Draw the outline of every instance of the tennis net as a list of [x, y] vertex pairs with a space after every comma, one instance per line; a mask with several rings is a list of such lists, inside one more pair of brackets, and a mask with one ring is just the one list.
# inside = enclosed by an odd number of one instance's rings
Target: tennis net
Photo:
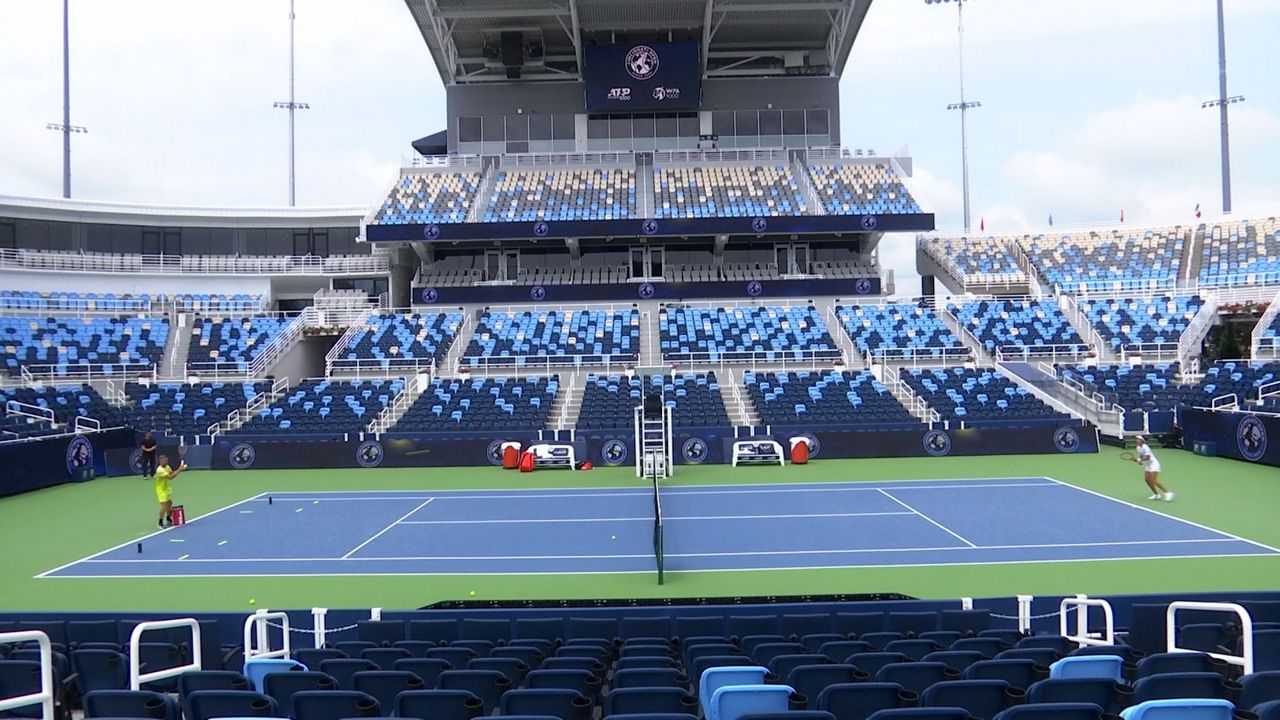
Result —
[[664, 548], [663, 523], [658, 475], [652, 475], [653, 489], [654, 520], [653, 533], [653, 547], [657, 570], [658, 584], [664, 584]]

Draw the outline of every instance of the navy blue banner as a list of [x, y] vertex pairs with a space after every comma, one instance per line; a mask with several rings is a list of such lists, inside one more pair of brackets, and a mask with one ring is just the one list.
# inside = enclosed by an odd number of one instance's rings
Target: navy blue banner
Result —
[[589, 285], [561, 284], [557, 285], [515, 286], [418, 287], [413, 289], [412, 304], [435, 304], [456, 305], [464, 303], [519, 304], [544, 302], [555, 303], [590, 301], [685, 300], [704, 298], [743, 297], [762, 298], [781, 297], [810, 297], [815, 295], [856, 296], [881, 294], [880, 278], [764, 280], [752, 281], [692, 283], [662, 282], [644, 282]]
[[0, 445], [0, 466], [6, 469], [0, 477], [0, 496], [11, 495], [74, 481], [84, 481], [108, 474], [106, 454], [109, 450], [131, 446], [134, 435], [131, 430], [122, 429], [84, 435], [62, 436]]
[[1280, 416], [1235, 412], [1215, 411], [1193, 408], [1182, 408], [1179, 413], [1179, 420], [1182, 426], [1184, 448], [1192, 448], [1196, 442], [1208, 442], [1216, 444], [1216, 455], [1272, 466], [1280, 466]]
[[700, 81], [701, 73], [698, 42], [654, 43], [640, 44], [588, 44], [585, 48], [585, 104], [588, 112], [625, 113], [655, 111], [697, 110], [700, 106]]
[[726, 234], [756, 236], [776, 234], [857, 233], [881, 231], [888, 232], [926, 232], [934, 229], [934, 215], [925, 214], [792, 216], [744, 218], [694, 218], [478, 223], [369, 225], [366, 230], [367, 241], [474, 241], [498, 239], [676, 237]]

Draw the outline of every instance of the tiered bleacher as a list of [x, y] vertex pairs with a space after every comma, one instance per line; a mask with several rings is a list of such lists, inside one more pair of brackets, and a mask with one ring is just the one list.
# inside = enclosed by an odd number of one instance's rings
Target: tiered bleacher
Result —
[[1280, 282], [1280, 221], [1273, 217], [1265, 220], [1218, 224], [1204, 228], [1199, 278], [1202, 283], [1217, 285], [1232, 285]]
[[[5, 423], [13, 433], [22, 428], [33, 434], [49, 434], [53, 432], [69, 432], [76, 416], [96, 419], [102, 428], [125, 426], [125, 422], [118, 410], [108, 402], [90, 385], [46, 386], [0, 389], [0, 409], [6, 409]], [[24, 421], [8, 415], [7, 410], [10, 401], [53, 411], [55, 428], [43, 423], [31, 423], [34, 427], [24, 427]]]
[[743, 382], [763, 423], [773, 425], [838, 425], [847, 424], [892, 426], [904, 423], [915, 424], [920, 423], [870, 371], [854, 372], [832, 370], [824, 372], [744, 372]]
[[[153, 301], [152, 295], [144, 294], [136, 296], [129, 294], [117, 295], [110, 293], [41, 292], [31, 291], [0, 290], [0, 310], [66, 312], [121, 312], [146, 311], [150, 309]], [[164, 296], [157, 296], [156, 301]]]
[[466, 221], [481, 182], [480, 172], [430, 172], [405, 175], [399, 180], [375, 215], [374, 222], [380, 224], [460, 223]]
[[503, 169], [498, 172], [483, 218], [486, 222], [614, 220], [636, 218], [635, 170], [631, 168], [598, 168], [563, 170], [519, 170]]
[[672, 407], [672, 420], [676, 427], [726, 427], [730, 425], [719, 386], [714, 371], [704, 374], [693, 374], [630, 376], [616, 374], [606, 375], [588, 374], [584, 386], [584, 394], [576, 426], [577, 430], [630, 429], [634, 428], [634, 409], [642, 404], [644, 397], [652, 393], [661, 393], [665, 404]]
[[213, 317], [197, 316], [192, 327], [188, 355], [188, 364], [197, 370], [218, 369], [244, 371], [258, 354], [295, 319], [281, 315], [251, 315], [247, 316]]
[[342, 435], [361, 432], [404, 388], [404, 380], [335, 381], [322, 379], [309, 379], [286, 391], [273, 405], [263, 408], [247, 423], [233, 432], [239, 434], [274, 434], [278, 433]]
[[772, 166], [739, 165], [680, 166], [654, 167], [655, 213], [657, 218], [700, 218], [776, 216], [805, 214], [805, 205], [797, 182], [788, 166], [781, 164]]
[[1010, 238], [1005, 238], [971, 236], [954, 238], [925, 238], [922, 244], [926, 252], [965, 283], [1000, 285], [1018, 285], [1028, 283], [1026, 273], [1020, 269], [1014, 256], [1009, 249]]
[[1180, 367], [1178, 362], [1164, 364], [1073, 366], [1054, 366], [1057, 375], [1090, 397], [1098, 395], [1107, 403], [1117, 405], [1125, 410], [1124, 430], [1138, 432], [1147, 430], [1153, 433], [1166, 432], [1172, 423], [1172, 412], [1178, 404], [1193, 401], [1200, 394], [1192, 387], [1178, 385]]
[[923, 301], [866, 305], [836, 306], [836, 314], [861, 354], [865, 356], [887, 359], [962, 359], [969, 356], [969, 350], [944, 324], [933, 307]]
[[1104, 342], [1115, 352], [1171, 352], [1176, 350], [1181, 335], [1205, 303], [1199, 295], [1170, 297], [1166, 295], [1153, 298], [1124, 298], [1090, 301], [1081, 299], [1080, 307]]
[[1020, 387], [998, 370], [983, 368], [955, 368], [904, 371], [901, 377], [913, 391], [946, 420], [958, 420], [970, 425], [994, 422], [1003, 424], [1046, 421], [1055, 422], [1068, 420], [1069, 416], [1054, 410], [1024, 388]]
[[521, 268], [518, 274], [517, 283], [524, 285], [604, 284], [625, 282], [630, 274], [627, 267], [546, 267], [544, 268]]
[[270, 383], [264, 382], [222, 383], [217, 382], [204, 384], [164, 383], [149, 385], [130, 383], [124, 387], [129, 406], [121, 410], [128, 416], [130, 426], [141, 432], [151, 431], [159, 435], [186, 436], [204, 434], [211, 425], [222, 422], [234, 410], [244, 408], [252, 398], [269, 389]]
[[213, 313], [252, 313], [264, 309], [264, 298], [259, 295], [239, 294], [229, 295], [205, 294], [184, 294], [174, 295], [172, 299], [177, 309], [181, 311]]
[[839, 359], [841, 355], [816, 309], [812, 306], [781, 307], [777, 306], [717, 308], [691, 307], [670, 305], [663, 308], [660, 314], [661, 349], [663, 358], [668, 361], [716, 362], [721, 361], [768, 361], [790, 359]]
[[464, 355], [464, 361], [474, 365], [496, 365], [597, 363], [634, 361], [638, 358], [640, 332], [638, 311], [629, 308], [622, 310], [578, 310], [510, 312], [486, 311], [479, 320]]
[[59, 377], [86, 372], [91, 365], [95, 374], [110, 374], [130, 372], [159, 363], [169, 331], [168, 321], [162, 317], [59, 317], [23, 315], [19, 316], [0, 316], [0, 356], [8, 373], [14, 376], [21, 374], [20, 366], [53, 366], [47, 369]]
[[1065, 292], [1072, 292], [1145, 287], [1170, 287], [1178, 280], [1186, 238], [1186, 230], [1182, 228], [1155, 229], [1051, 234], [1025, 238], [1020, 241], [1021, 247], [1048, 284]]
[[396, 432], [482, 431], [539, 430], [546, 426], [547, 418], [559, 388], [559, 376], [545, 377], [464, 379], [435, 377], [392, 429]]
[[1263, 386], [1280, 380], [1280, 362], [1253, 362], [1241, 361], [1220, 361], [1208, 368], [1196, 387], [1199, 404], [1207, 405], [1215, 398], [1232, 394], [1236, 395], [1240, 404], [1257, 399], [1259, 389]]
[[347, 363], [339, 362], [334, 365], [338, 367], [372, 364], [382, 368], [415, 366], [440, 360], [451, 345], [463, 321], [462, 312], [434, 313], [393, 313], [385, 312], [372, 315], [367, 323], [351, 338], [341, 356]]
[[993, 299], [948, 304], [948, 310], [957, 318], [961, 327], [970, 332], [987, 351], [994, 354], [998, 351], [1025, 353], [1082, 352], [1088, 348], [1075, 329], [1051, 300], [1003, 300]]
[[813, 185], [827, 213], [832, 215], [897, 214], [917, 214], [922, 212], [920, 208], [890, 165], [883, 163], [845, 163], [831, 164], [809, 164], [808, 171]]

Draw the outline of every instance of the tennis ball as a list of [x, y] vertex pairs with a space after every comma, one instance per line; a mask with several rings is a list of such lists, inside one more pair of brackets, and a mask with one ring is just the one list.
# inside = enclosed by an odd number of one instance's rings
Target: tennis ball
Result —
[[251, 605], [255, 605], [256, 603], [256, 599], [252, 598], [250, 598], [248, 602]]
[[616, 535], [612, 535], [611, 538], [611, 540], [615, 541], [617, 540], [617, 536]]
[[469, 592], [469, 596], [473, 596], [473, 598], [476, 594], [476, 591], [472, 590]]

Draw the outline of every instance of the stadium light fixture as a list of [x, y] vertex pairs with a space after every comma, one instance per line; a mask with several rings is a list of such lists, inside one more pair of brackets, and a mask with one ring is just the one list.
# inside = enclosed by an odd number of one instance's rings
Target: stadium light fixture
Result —
[[1223, 214], [1228, 214], [1232, 211], [1230, 165], [1230, 152], [1228, 106], [1245, 101], [1244, 95], [1227, 96], [1227, 87], [1225, 31], [1223, 0], [1217, 0], [1217, 15], [1219, 82], [1219, 98], [1202, 103], [1202, 109], [1218, 108], [1220, 113], [1220, 134]]
[[297, 102], [295, 98], [295, 65], [294, 58], [295, 52], [294, 29], [295, 23], [294, 0], [290, 0], [289, 70], [289, 101], [275, 101], [272, 106], [277, 109], [287, 109], [289, 113], [289, 206], [296, 206], [296, 164], [295, 141], [295, 111], [310, 109], [309, 103]]
[[71, 134], [85, 134], [89, 131], [82, 126], [71, 124], [70, 103], [69, 48], [69, 0], [63, 0], [63, 97], [64, 103], [62, 123], [46, 123], [46, 129], [58, 131], [63, 134], [63, 197], [69, 199], [71, 195]]
[[[981, 102], [966, 100], [964, 76], [964, 37], [963, 8], [966, 0], [954, 0], [958, 11], [958, 33], [960, 92], [960, 102], [947, 105], [947, 110], [959, 110], [961, 122], [962, 178], [963, 192], [963, 218], [965, 235], [970, 233], [971, 225], [969, 166], [967, 152], [967, 111], [981, 107]], [[928, 5], [941, 5], [953, 0], [923, 0]]]

